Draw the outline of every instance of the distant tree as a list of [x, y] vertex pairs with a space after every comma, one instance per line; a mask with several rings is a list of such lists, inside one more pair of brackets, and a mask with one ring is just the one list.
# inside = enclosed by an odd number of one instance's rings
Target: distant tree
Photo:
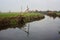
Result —
[[9, 12], [10, 13], [11, 13], [10, 9]]
[[35, 10], [35, 12], [38, 12], [38, 10]]
[[2, 13], [1, 10], [0, 13]]
[[60, 14], [60, 11], [58, 11], [59, 12]]
[[49, 10], [45, 11], [48, 12], [52, 12]]

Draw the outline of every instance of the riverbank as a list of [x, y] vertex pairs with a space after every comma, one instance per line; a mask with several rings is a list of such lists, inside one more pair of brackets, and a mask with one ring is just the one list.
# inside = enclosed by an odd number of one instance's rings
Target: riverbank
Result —
[[56, 12], [47, 12], [46, 16], [47, 15], [50, 16], [56, 18], [54, 17], [59, 17], [60, 19], [60, 13]]
[[56, 13], [58, 17], [60, 17], [60, 13]]
[[11, 26], [21, 26], [26, 23], [29, 22], [36, 21], [44, 18], [44, 15], [39, 13], [28, 13], [24, 12], [26, 13], [0, 13], [0, 25], [1, 27], [8, 26], [6, 27]]

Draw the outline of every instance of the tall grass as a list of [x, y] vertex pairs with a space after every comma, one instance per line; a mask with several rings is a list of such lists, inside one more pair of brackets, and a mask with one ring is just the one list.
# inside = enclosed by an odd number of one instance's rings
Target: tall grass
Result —
[[22, 28], [25, 24], [25, 23], [34, 21], [39, 20], [44, 18], [44, 15], [39, 13], [24, 13], [26, 12], [19, 14], [21, 13], [0, 13], [0, 30], [6, 29], [9, 28], [17, 28], [15, 27]]
[[12, 17], [18, 16], [20, 14], [16, 13], [0, 13], [0, 18]]
[[58, 17], [60, 17], [60, 13], [56, 13]]
[[6, 25], [5, 26], [9, 25], [13, 25], [13, 26], [17, 25], [24, 24], [28, 22], [29, 22], [42, 19], [44, 18], [44, 15], [39, 13], [20, 13], [22, 14], [18, 13], [0, 13], [0, 27], [2, 24], [2, 26]]

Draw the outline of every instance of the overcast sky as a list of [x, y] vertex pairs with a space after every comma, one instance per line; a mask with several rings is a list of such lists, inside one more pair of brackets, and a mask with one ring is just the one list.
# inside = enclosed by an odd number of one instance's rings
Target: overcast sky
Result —
[[22, 6], [22, 10], [25, 10], [27, 6], [28, 5], [31, 11], [32, 10], [36, 10], [34, 9], [43, 10], [60, 10], [60, 0], [0, 0], [0, 11], [10, 11], [8, 10], [13, 11], [20, 11], [21, 10], [21, 6]]

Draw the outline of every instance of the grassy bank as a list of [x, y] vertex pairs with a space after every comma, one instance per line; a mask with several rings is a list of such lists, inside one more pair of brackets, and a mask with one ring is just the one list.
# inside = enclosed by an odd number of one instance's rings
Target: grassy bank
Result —
[[56, 13], [58, 17], [60, 17], [60, 13]]
[[23, 13], [19, 14], [21, 13], [0, 13], [0, 27], [5, 27], [3, 26], [7, 27], [10, 26], [10, 27], [14, 26], [12, 27], [20, 26], [20, 27], [24, 25], [22, 24], [26, 24], [25, 23], [34, 21], [39, 20], [44, 18], [44, 15], [39, 13], [25, 13], [27, 12]]
[[54, 12], [47, 12], [47, 15], [55, 18], [58, 17], [60, 17], [60, 13]]
[[12, 13], [6, 12], [8, 13], [0, 13], [0, 17], [13, 17], [21, 15], [26, 16], [37, 16], [35, 15], [44, 16], [42, 14], [38, 13], [26, 13], [28, 12], [20, 13]]
[[4, 13], [0, 13], [0, 18], [3, 18], [14, 17], [19, 15], [19, 13], [15, 13], [13, 12], [11, 13], [8, 12]]
[[28, 22], [41, 19], [44, 18], [44, 15], [39, 13], [22, 13], [24, 14], [20, 14], [25, 18], [25, 21], [29, 21]]

